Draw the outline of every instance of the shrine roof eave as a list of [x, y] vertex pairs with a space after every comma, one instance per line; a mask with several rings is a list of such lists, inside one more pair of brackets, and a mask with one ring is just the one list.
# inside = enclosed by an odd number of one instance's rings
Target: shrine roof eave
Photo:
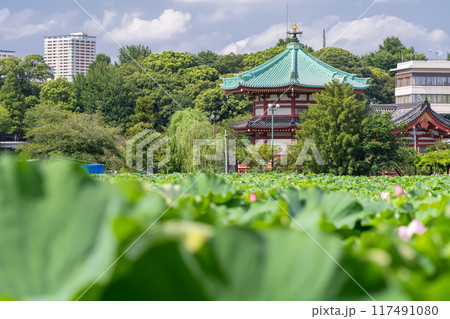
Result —
[[408, 128], [412, 128], [417, 125], [419, 124], [426, 118], [431, 121], [429, 122], [433, 127], [433, 128], [437, 129], [445, 133], [450, 134], [450, 126], [445, 125], [445, 124], [438, 120], [430, 110], [431, 109], [426, 109], [424, 113], [419, 117], [410, 123], [408, 124]]
[[[294, 92], [307, 93], [318, 93], [326, 89], [322, 86], [309, 86], [289, 85], [279, 87], [254, 87], [240, 86], [234, 89], [227, 89], [223, 92], [226, 94], [238, 94], [259, 93], [278, 93], [282, 94]], [[354, 89], [354, 93], [359, 94], [365, 94], [367, 90], [363, 89]]]

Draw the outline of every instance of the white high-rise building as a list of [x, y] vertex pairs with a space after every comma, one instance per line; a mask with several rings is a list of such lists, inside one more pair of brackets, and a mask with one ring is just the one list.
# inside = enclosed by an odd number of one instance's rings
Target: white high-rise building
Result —
[[11, 57], [15, 57], [15, 51], [0, 50], [0, 59], [5, 59]]
[[79, 73], [86, 75], [89, 65], [96, 59], [96, 37], [79, 32], [80, 33], [71, 33], [70, 35], [46, 36], [44, 40], [44, 57], [46, 64], [51, 67], [55, 78], [65, 78], [69, 81]]

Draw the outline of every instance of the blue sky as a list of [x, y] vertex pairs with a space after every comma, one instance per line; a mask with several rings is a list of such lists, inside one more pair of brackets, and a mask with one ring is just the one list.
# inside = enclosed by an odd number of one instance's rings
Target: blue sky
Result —
[[417, 51], [426, 53], [430, 58], [436, 58], [436, 51], [441, 59], [450, 51], [450, 20], [448, 16], [450, 2], [442, 0], [378, 0], [362, 17], [361, 14], [375, 1], [371, 0], [293, 0], [289, 1], [257, 0], [101, 0], [75, 0], [108, 31], [109, 36], [72, 0], [2, 0], [0, 4], [0, 50], [15, 50], [20, 57], [33, 53], [43, 54], [43, 36], [82, 31], [97, 36], [97, 52], [109, 54], [114, 60], [119, 48], [111, 38], [123, 45], [141, 43], [147, 45], [155, 52], [167, 50], [186, 51], [195, 53], [208, 49], [218, 53], [240, 53], [256, 51], [273, 46], [279, 38], [284, 37], [286, 29], [286, 2], [289, 6], [289, 23], [297, 22], [304, 32], [303, 42], [318, 50], [322, 45], [322, 29], [327, 29], [327, 43], [346, 49], [357, 54], [363, 54], [375, 50], [386, 36], [397, 35], [405, 45], [416, 47]]

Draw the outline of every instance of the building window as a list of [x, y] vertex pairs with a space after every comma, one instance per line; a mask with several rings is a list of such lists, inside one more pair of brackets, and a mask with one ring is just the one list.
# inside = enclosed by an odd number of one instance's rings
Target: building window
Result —
[[437, 95], [436, 98], [436, 103], [447, 103], [448, 99], [448, 96], [446, 95]]
[[413, 102], [421, 102], [425, 101], [426, 97], [426, 95], [413, 94], [412, 98]]
[[446, 86], [447, 84], [447, 77], [437, 77], [437, 78], [436, 82], [438, 86]]
[[291, 115], [291, 109], [290, 107], [286, 108], [282, 108], [284, 107], [278, 109], [277, 108], [274, 112], [275, 117], [277, 115]]
[[411, 95], [408, 95], [404, 96], [397, 96], [396, 99], [396, 103], [398, 104], [407, 103], [411, 103], [412, 101], [412, 97]]
[[[420, 86], [450, 86], [450, 77], [446, 76], [414, 76], [413, 79], [413, 85]], [[397, 84], [399, 84], [398, 82], [397, 80]]]
[[428, 147], [423, 146], [419, 146], [418, 148], [418, 152], [421, 153], [426, 153], [426, 148]]
[[407, 77], [409, 78], [405, 78], [397, 79], [397, 87], [399, 87], [410, 86], [411, 84], [411, 77]]
[[255, 109], [255, 116], [259, 116], [263, 115], [264, 111], [264, 109], [262, 108], [257, 108], [259, 109]]
[[307, 113], [305, 112], [309, 109], [307, 108], [296, 108], [295, 110], [295, 114], [298, 114], [296, 115], [300, 114]]

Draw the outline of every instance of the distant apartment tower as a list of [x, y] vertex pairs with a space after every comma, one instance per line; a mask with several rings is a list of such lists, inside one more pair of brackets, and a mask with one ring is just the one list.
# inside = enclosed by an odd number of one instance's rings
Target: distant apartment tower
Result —
[[397, 104], [423, 102], [426, 98], [434, 111], [441, 114], [450, 114], [450, 61], [440, 60], [428, 60], [426, 61], [410, 61], [398, 63], [397, 68], [390, 70], [395, 72], [395, 98]]
[[44, 56], [46, 64], [51, 67], [55, 78], [65, 78], [69, 81], [72, 81], [72, 77], [80, 73], [86, 75], [89, 65], [96, 59], [96, 37], [79, 32], [80, 33], [71, 33], [70, 35], [46, 36], [44, 40]]
[[15, 51], [0, 50], [0, 60], [3, 59], [5, 59], [11, 57], [15, 57]]

